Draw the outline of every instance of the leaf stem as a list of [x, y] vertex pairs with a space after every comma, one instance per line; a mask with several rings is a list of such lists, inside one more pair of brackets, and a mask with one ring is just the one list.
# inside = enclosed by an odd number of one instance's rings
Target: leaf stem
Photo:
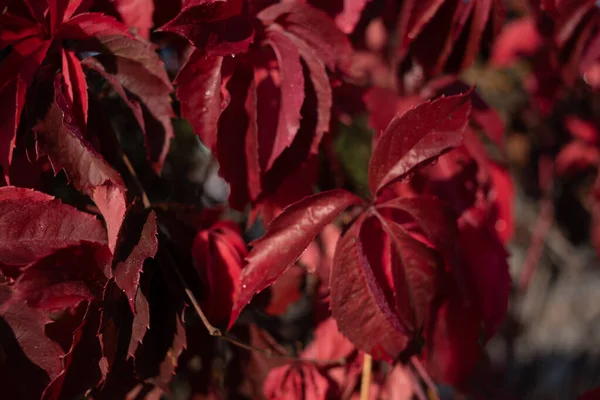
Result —
[[363, 364], [361, 385], [360, 400], [369, 400], [369, 392], [371, 380], [372, 364], [372, 357], [369, 353], [364, 355]]
[[429, 400], [440, 400], [439, 394], [437, 388], [429, 375], [417, 357], [414, 356], [410, 358], [410, 363], [425, 384], [427, 389], [426, 393]]
[[139, 190], [142, 202], [145, 208], [151, 208], [151, 203], [143, 186], [136, 172], [127, 155], [123, 151], [122, 155], [122, 159], [130, 175], [134, 181]]

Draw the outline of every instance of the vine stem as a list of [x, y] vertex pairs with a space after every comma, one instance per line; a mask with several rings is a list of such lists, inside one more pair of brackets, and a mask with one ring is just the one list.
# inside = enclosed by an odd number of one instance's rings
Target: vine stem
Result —
[[410, 360], [410, 363], [415, 370], [421, 378], [425, 384], [427, 389], [427, 396], [429, 400], [440, 400], [439, 393], [432, 379], [427, 372], [417, 357], [413, 356]]
[[518, 288], [523, 293], [528, 287], [532, 279], [544, 249], [546, 238], [554, 220], [554, 206], [551, 194], [552, 186], [550, 185], [541, 203], [539, 213], [535, 223], [533, 234], [520, 274]]
[[[258, 348], [243, 342], [230, 336], [224, 334], [208, 320], [195, 296], [187, 284], [184, 278], [168, 250], [164, 253], [168, 256], [168, 263], [175, 274], [193, 308], [210, 335], [226, 341], [240, 348], [250, 351], [262, 354], [267, 357], [280, 359], [290, 362], [302, 362], [320, 365], [321, 366], [341, 366], [346, 364], [347, 360], [344, 358], [333, 360], [327, 360], [308, 358], [301, 358], [286, 354], [277, 353], [270, 349]], [[122, 159], [127, 169], [139, 190], [144, 208], [152, 208], [152, 204], [149, 199], [143, 185], [140, 180], [127, 155], [123, 152]], [[166, 230], [158, 223], [159, 233], [166, 237], [170, 236]]]
[[361, 385], [360, 400], [369, 400], [369, 392], [371, 380], [372, 364], [372, 356], [369, 354], [365, 354], [363, 360], [363, 364]]

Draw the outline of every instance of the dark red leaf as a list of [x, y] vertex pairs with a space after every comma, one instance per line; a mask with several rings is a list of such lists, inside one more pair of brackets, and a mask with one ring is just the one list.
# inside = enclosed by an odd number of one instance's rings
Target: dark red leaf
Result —
[[0, 192], [0, 263], [11, 265], [23, 265], [37, 260], [50, 254], [59, 249], [75, 245], [85, 241], [102, 244], [107, 242], [106, 231], [101, 222], [92, 215], [81, 212], [70, 206], [64, 204], [50, 196], [33, 190], [11, 187], [1, 187]]
[[92, 70], [100, 74], [113, 88], [130, 109], [143, 132], [145, 132], [145, 123], [141, 106], [139, 102], [127, 94], [125, 90], [115, 75], [113, 75], [107, 72], [103, 65], [94, 58], [90, 57], [82, 60], [81, 64], [87, 68]]
[[88, 97], [86, 80], [81, 63], [74, 52], [62, 49], [62, 69], [67, 100], [71, 104], [73, 104], [73, 116], [81, 127], [87, 126], [88, 112]]
[[78, 127], [74, 124], [71, 106], [65, 96], [59, 75], [55, 82], [55, 100], [51, 105], [43, 125], [37, 128], [38, 149], [48, 155], [55, 173], [60, 172], [63, 168], [76, 188], [91, 197], [100, 209], [105, 219], [108, 231], [109, 247], [114, 250], [118, 234], [125, 212], [126, 206], [125, 187], [120, 176], [85, 139]]
[[402, 56], [407, 52], [410, 45], [415, 38], [420, 34], [424, 27], [433, 17], [444, 2], [444, 0], [409, 0], [404, 2], [398, 23], [400, 40], [399, 52]]
[[263, 290], [271, 284], [295, 262], [321, 230], [347, 208], [353, 205], [357, 205], [363, 202], [360, 198], [344, 190], [336, 189], [308, 197], [287, 207], [280, 216], [270, 224], [266, 234], [261, 238], [251, 243], [253, 247], [250, 253], [246, 259], [247, 263], [242, 271], [240, 291], [235, 301], [229, 325], [231, 327], [238, 317], [242, 310], [250, 301], [255, 294]]
[[33, 81], [35, 73], [41, 64], [51, 43], [50, 41], [41, 42], [37, 37], [29, 38], [14, 46], [12, 50], [0, 65], [0, 75], [3, 79], [0, 83], [0, 95], [2, 99], [7, 99], [7, 103], [2, 106], [0, 113], [0, 164], [3, 169], [4, 178], [8, 180], [10, 164], [15, 143], [16, 135], [26, 97], [28, 87]]
[[[111, 254], [107, 246], [94, 243], [88, 243], [62, 249], [29, 265], [12, 286], [12, 290], [5, 285], [0, 285], [0, 315], [10, 325], [21, 348], [30, 360], [45, 370], [51, 380], [57, 377], [65, 367], [61, 358], [72, 344], [72, 331], [68, 329], [69, 325], [62, 326], [68, 330], [62, 333], [60, 325], [55, 330], [51, 329], [51, 325], [60, 324], [61, 320], [69, 319], [72, 313], [77, 314], [75, 309], [80, 305], [99, 297], [106, 279], [105, 273], [110, 262]], [[82, 264], [87, 267], [82, 269]], [[49, 318], [52, 312], [53, 318]]]
[[587, 391], [582, 395], [577, 398], [577, 400], [594, 400], [599, 398], [600, 396], [600, 388], [595, 388], [595, 389]]
[[365, 253], [362, 232], [366, 218], [372, 218], [363, 214], [358, 219], [340, 239], [337, 245], [332, 268], [330, 284], [331, 290], [331, 305], [332, 315], [336, 322], [341, 333], [360, 349], [378, 358], [392, 360], [400, 354], [407, 346], [409, 339], [408, 334], [388, 300], [379, 280], [376, 276]]
[[458, 385], [464, 382], [476, 365], [480, 355], [478, 340], [479, 332], [479, 321], [476, 310], [463, 303], [456, 291], [451, 289], [451, 293], [437, 312], [430, 336], [426, 340], [426, 348], [424, 357], [427, 362], [427, 369], [434, 379], [452, 385]]
[[127, 26], [118, 21], [113, 17], [98, 13], [83, 13], [73, 17], [61, 25], [55, 34], [57, 38], [61, 39], [82, 40], [88, 40], [93, 38], [97, 38], [101, 36], [108, 37], [118, 40], [123, 37], [131, 39], [132, 43], [136, 37], [130, 32]]
[[[139, 287], [140, 281], [140, 276], [145, 260], [154, 257], [158, 249], [157, 229], [156, 216], [152, 210], [143, 221], [132, 221], [140, 218], [136, 215], [130, 216], [126, 216], [124, 223], [120, 231], [113, 263], [112, 272], [116, 283], [124, 292], [129, 302], [132, 312], [136, 315], [136, 302], [135, 297]], [[132, 225], [140, 225], [133, 228]], [[133, 208], [130, 213], [134, 212]]]
[[209, 57], [199, 50], [195, 50], [182, 68], [175, 80], [177, 87], [177, 96], [181, 103], [181, 112], [183, 117], [190, 121], [195, 132], [200, 138], [206, 147], [215, 152], [216, 148], [219, 117], [225, 107], [221, 90], [221, 70], [223, 57], [215, 56]]
[[213, 225], [210, 229], [199, 232], [195, 237], [192, 249], [192, 255], [196, 264], [195, 265], [203, 281], [206, 292], [205, 299], [201, 305], [210, 321], [214, 323], [219, 323], [225, 320], [230, 316], [234, 300], [237, 293], [244, 258], [247, 253], [246, 247], [237, 226], [229, 222], [223, 221]]
[[288, 35], [296, 47], [303, 61], [305, 62], [309, 72], [309, 76], [312, 82], [316, 94], [318, 119], [317, 124], [315, 128], [316, 132], [311, 151], [314, 155], [318, 153], [318, 148], [324, 133], [328, 131], [331, 117], [332, 97], [332, 91], [327, 73], [325, 64], [309, 46], [302, 40], [293, 35]]
[[69, 352], [64, 356], [63, 361], [64, 368], [60, 375], [55, 378], [48, 386], [45, 390], [42, 397], [43, 400], [56, 400], [64, 398], [73, 398], [95, 386], [99, 382], [101, 375], [97, 360], [101, 353], [100, 344], [96, 335], [97, 333], [100, 319], [98, 307], [95, 305], [89, 307], [82, 321], [73, 334], [73, 341]]
[[477, 299], [475, 303], [481, 312], [481, 317], [487, 339], [491, 338], [497, 331], [501, 325], [507, 312], [511, 285], [511, 279], [507, 262], [508, 254], [499, 238], [486, 225], [482, 226], [473, 225], [471, 222], [474, 218], [470, 216], [461, 220], [460, 231], [460, 249], [464, 259], [467, 273], [464, 277], [469, 282], [459, 282], [470, 288], [471, 299]]
[[[124, 54], [112, 53], [116, 58], [112, 60], [112, 56], [100, 56], [96, 58], [107, 66], [117, 65], [113, 73], [121, 85], [128, 91], [139, 98], [143, 106], [144, 122], [143, 126], [148, 158], [157, 173], [161, 171], [170, 147], [170, 141], [174, 136], [171, 118], [175, 117], [171, 104], [170, 94], [173, 90], [169, 80], [157, 55], [148, 47], [135, 45], [134, 57], [128, 52]], [[125, 38], [122, 44], [129, 44]], [[111, 48], [111, 52], [115, 50]]]
[[323, 12], [311, 6], [294, 2], [284, 2], [269, 7], [260, 12], [257, 17], [267, 26], [274, 22], [283, 27], [285, 31], [297, 37], [313, 49], [318, 58], [324, 62], [331, 71], [337, 67], [344, 71], [349, 68], [352, 56], [352, 47], [347, 37], [338, 29], [330, 18]]
[[[25, 302], [30, 307], [50, 313], [62, 311], [69, 307], [73, 309], [83, 301], [90, 301], [101, 296], [103, 286], [106, 281], [112, 255], [105, 244], [91, 243], [82, 243], [82, 244], [61, 249], [46, 257], [38, 260], [26, 267], [15, 283], [14, 294], [15, 298]], [[85, 269], [80, 267], [86, 265]]]
[[429, 316], [431, 302], [437, 293], [440, 274], [443, 270], [443, 261], [432, 249], [409, 235], [402, 227], [394, 221], [386, 219], [381, 219], [382, 226], [390, 238], [391, 245], [393, 245], [391, 263], [397, 312], [405, 328], [412, 336], [416, 336], [424, 326]]
[[[45, 326], [52, 321], [49, 317], [38, 311], [29, 307], [24, 302], [15, 302], [8, 300], [1, 303], [0, 308], [0, 317], [11, 327], [12, 331], [22, 350], [31, 362], [43, 369], [48, 375], [52, 379], [60, 373], [62, 369], [62, 364], [60, 358], [64, 353], [60, 345], [49, 338], [45, 335]], [[7, 285], [0, 285], [0, 299], [10, 299], [12, 295], [11, 290]]]
[[470, 92], [460, 95], [447, 97], [422, 104], [397, 117], [392, 121], [375, 146], [369, 166], [369, 185], [373, 196], [390, 183], [403, 177], [420, 164], [439, 156], [448, 150], [460, 144], [462, 140], [462, 133], [468, 124], [471, 107], [470, 100]]
[[300, 126], [300, 112], [304, 99], [304, 77], [300, 60], [299, 52], [293, 42], [282, 32], [276, 29], [268, 29], [266, 32], [266, 43], [271, 46], [276, 56], [279, 67], [281, 84], [280, 89], [281, 96], [277, 129], [272, 149], [266, 165], [266, 170], [271, 168], [275, 160], [280, 156], [284, 149], [290, 146], [293, 141]]
[[162, 27], [160, 31], [172, 32], [187, 39], [194, 47], [205, 50], [210, 55], [220, 56], [242, 53], [247, 51], [248, 47], [254, 40], [253, 28], [249, 19], [241, 15], [244, 3], [242, 0], [210, 0], [208, 1], [191, 1], [186, 3], [179, 15]]

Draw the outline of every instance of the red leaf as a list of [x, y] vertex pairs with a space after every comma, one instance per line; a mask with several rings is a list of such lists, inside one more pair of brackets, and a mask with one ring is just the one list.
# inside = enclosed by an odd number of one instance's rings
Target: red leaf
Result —
[[487, 225], [475, 226], [469, 222], [473, 217], [461, 219], [460, 232], [460, 249], [463, 256], [468, 273], [463, 278], [468, 280], [467, 285], [470, 289], [471, 299], [475, 299], [474, 303], [481, 311], [481, 317], [487, 339], [491, 338], [502, 324], [507, 311], [511, 285], [511, 281], [507, 259], [508, 254], [497, 236], [489, 230]]
[[571, 134], [573, 137], [590, 144], [595, 145], [600, 145], [600, 134], [598, 130], [594, 124], [590, 122], [573, 116], [569, 116], [564, 119], [564, 124], [566, 128]]
[[73, 14], [81, 4], [82, 4], [83, 0], [48, 0], [48, 11], [50, 22], [50, 33], [54, 33], [59, 26], [65, 21], [70, 19]]
[[125, 24], [136, 29], [139, 36], [147, 40], [149, 39], [150, 29], [153, 25], [153, 15], [155, 10], [154, 1], [152, 0], [115, 0], [113, 3], [117, 11], [120, 15]]
[[150, 327], [150, 309], [148, 301], [142, 290], [138, 287], [135, 297], [135, 310], [132, 325], [132, 331], [127, 353], [129, 357], [133, 357], [146, 332]]
[[318, 148], [324, 133], [328, 131], [331, 117], [332, 97], [332, 92], [324, 61], [320, 59], [313, 49], [310, 48], [305, 42], [293, 35], [288, 35], [296, 47], [303, 61], [305, 62], [309, 72], [309, 76], [312, 82], [316, 94], [318, 119], [317, 124], [315, 128], [316, 132], [311, 151], [314, 155], [318, 153]]
[[141, 106], [139, 102], [128, 95], [116, 76], [107, 72], [103, 65], [94, 58], [90, 57], [81, 61], [82, 65], [99, 73], [113, 88], [125, 103], [131, 110], [142, 131], [145, 132], [145, 123]]
[[275, 22], [283, 27], [285, 31], [299, 38], [312, 48], [319, 59], [323, 61], [331, 71], [337, 67], [344, 71], [348, 69], [352, 56], [352, 47], [347, 37], [338, 29], [330, 18], [323, 12], [311, 6], [294, 2], [283, 2], [264, 9], [256, 16], [267, 26]]
[[300, 398], [307, 400], [324, 400], [328, 398], [329, 382], [317, 369], [315, 365], [311, 364], [299, 364], [295, 365], [286, 365], [272, 369], [264, 383], [264, 392], [267, 399], [272, 400], [292, 400]]
[[440, 273], [443, 269], [443, 262], [433, 250], [409, 235], [400, 225], [393, 221], [385, 219], [380, 219], [383, 227], [390, 238], [393, 246], [391, 262], [397, 311], [404, 326], [411, 336], [417, 336], [424, 326], [429, 315], [431, 303], [437, 291]]
[[97, 13], [82, 13], [70, 19], [61, 25], [55, 34], [57, 39], [86, 40], [99, 37], [101, 34], [105, 37], [111, 37], [118, 40], [119, 37], [129, 38], [133, 41], [135, 37], [129, 30], [127, 26], [118, 21], [113, 17]]
[[406, 348], [409, 338], [398, 317], [390, 305], [366, 255], [363, 239], [368, 232], [361, 232], [366, 224], [363, 224], [368, 217], [364, 213], [358, 219], [340, 239], [337, 244], [330, 281], [331, 293], [331, 304], [332, 316], [337, 322], [340, 332], [360, 349], [378, 358], [392, 360]]
[[453, 253], [454, 241], [458, 236], [458, 227], [456, 222], [457, 216], [444, 202], [437, 198], [432, 196], [418, 196], [410, 198], [395, 198], [376, 206], [379, 208], [391, 207], [402, 211], [408, 214], [418, 225], [421, 230], [434, 245], [440, 250], [449, 254]]
[[195, 261], [196, 268], [204, 283], [206, 292], [205, 299], [201, 304], [209, 320], [214, 323], [219, 323], [227, 319], [231, 313], [232, 308], [237, 291], [244, 257], [247, 253], [245, 244], [240, 235], [239, 228], [232, 223], [224, 221], [216, 224], [207, 230], [200, 231], [195, 237], [192, 249], [192, 255]]
[[507, 67], [522, 57], [533, 56], [542, 44], [542, 38], [536, 27], [535, 22], [532, 18], [522, 18], [517, 20], [507, 23], [500, 34], [493, 48], [491, 59], [493, 65], [499, 67]]
[[140, 282], [140, 276], [145, 260], [154, 257], [158, 249], [157, 229], [156, 216], [152, 210], [143, 221], [138, 220], [146, 214], [140, 216], [134, 215], [134, 208], [126, 217], [123, 225], [120, 231], [112, 267], [115, 282], [124, 292], [129, 302], [132, 312], [136, 315], [135, 298]]
[[247, 264], [242, 271], [240, 291], [235, 301], [229, 325], [230, 328], [238, 317], [242, 310], [255, 294], [263, 290], [271, 284], [297, 260], [310, 243], [325, 226], [330, 223], [349, 206], [361, 204], [362, 200], [356, 196], [340, 189], [336, 189], [308, 197], [287, 207], [269, 226], [266, 234], [261, 238], [251, 243], [253, 247], [246, 260]]
[[42, 35], [41, 26], [35, 22], [23, 17], [6, 13], [0, 16], [0, 48], [5, 48], [9, 46], [14, 45], [29, 37], [38, 37]]
[[12, 187], [1, 187], [0, 192], [0, 263], [11, 265], [21, 265], [29, 263], [48, 255], [57, 250], [86, 241], [102, 244], [106, 244], [106, 232], [101, 222], [91, 215], [81, 212], [70, 206], [62, 204], [51, 196], [31, 190]]
[[266, 32], [266, 43], [272, 47], [277, 59], [279, 67], [281, 83], [280, 89], [281, 95], [279, 114], [275, 139], [266, 167], [266, 171], [271, 168], [275, 160], [280, 156], [284, 149], [290, 146], [293, 141], [300, 126], [300, 112], [304, 99], [304, 77], [300, 60], [300, 55], [295, 45], [285, 34], [278, 30], [269, 28]]
[[336, 24], [341, 31], [346, 34], [351, 34], [359, 20], [366, 5], [370, 0], [310, 0], [309, 2], [327, 12], [334, 15], [334, 19]]
[[87, 86], [84, 73], [80, 62], [75, 53], [69, 50], [62, 49], [62, 70], [65, 82], [64, 82], [67, 100], [73, 105], [73, 115], [80, 126], [84, 127], [87, 125], [88, 111], [88, 99]]
[[[151, 49], [142, 47], [136, 50], [142, 53], [140, 57], [117, 56], [114, 62], [116, 66], [115, 75], [120, 84], [128, 91], [137, 96], [145, 107], [144, 112], [144, 130], [148, 159], [152, 164], [155, 172], [159, 174], [163, 166], [169, 150], [170, 141], [174, 136], [171, 118], [175, 116], [171, 104], [171, 100], [169, 95], [172, 91], [172, 87], [163, 67], [156, 54], [150, 55]], [[112, 56], [108, 57], [98, 56], [100, 61], [110, 65]]]
[[202, 1], [187, 1], [180, 14], [158, 30], [160, 31], [172, 32], [187, 39], [195, 48], [205, 50], [209, 55], [220, 56], [242, 53], [247, 51], [248, 47], [254, 40], [253, 28], [248, 18], [241, 15], [244, 4], [243, 0], [216, 0]]
[[409, 0], [403, 4], [403, 8], [400, 15], [399, 24], [400, 45], [399, 52], [402, 56], [407, 52], [410, 45], [415, 38], [420, 34], [424, 27], [433, 17], [444, 2], [444, 0]]
[[462, 133], [468, 124], [471, 107], [470, 100], [470, 92], [460, 95], [441, 98], [432, 102], [424, 103], [395, 118], [389, 125], [375, 146], [369, 166], [369, 185], [373, 196], [390, 183], [410, 173], [412, 169], [423, 163], [435, 158], [452, 148], [460, 144], [462, 140]]
[[181, 112], [183, 117], [190, 121], [195, 132], [206, 146], [214, 153], [216, 149], [218, 126], [219, 118], [224, 108], [223, 97], [221, 91], [221, 69], [224, 57], [213, 56], [209, 57], [199, 50], [195, 50], [174, 80], [177, 87], [177, 96], [181, 103]]
[[560, 176], [565, 176], [578, 173], [592, 171], [597, 167], [600, 160], [600, 152], [597, 148], [578, 141], [572, 141], [562, 148], [556, 158], [555, 163], [556, 173]]
[[479, 329], [479, 321], [476, 311], [462, 303], [456, 290], [452, 290], [450, 295], [437, 312], [434, 325], [431, 334], [426, 341], [427, 346], [424, 356], [427, 361], [427, 369], [435, 379], [451, 385], [460, 385], [475, 367], [480, 354], [478, 341]]
[[[63, 332], [50, 329], [71, 316], [69, 310], [74, 313], [76, 307], [81, 303], [98, 297], [106, 280], [104, 273], [109, 265], [111, 254], [106, 246], [93, 243], [87, 243], [62, 249], [51, 255], [29, 265], [15, 283], [12, 290], [5, 285], [0, 285], [0, 315], [11, 327], [22, 350], [31, 361], [45, 370], [52, 381], [65, 368], [61, 359], [65, 352], [63, 340], [67, 350], [71, 345], [72, 341], [71, 331]], [[53, 319], [49, 318], [48, 313], [53, 313]], [[62, 328], [69, 328], [69, 323]]]
[[8, 103], [1, 108], [0, 115], [0, 161], [5, 179], [8, 181], [9, 167], [12, 157], [16, 135], [25, 101], [28, 87], [33, 81], [35, 73], [41, 64], [51, 43], [50, 41], [41, 42], [37, 37], [29, 38], [14, 46], [12, 50], [0, 65], [0, 75], [3, 79], [0, 83], [0, 95], [2, 99], [7, 99]]
[[30, 307], [50, 313], [62, 311], [68, 308], [73, 309], [83, 301], [90, 301], [101, 296], [103, 287], [106, 280], [112, 255], [105, 244], [91, 243], [84, 243], [74, 246], [63, 248], [44, 258], [39, 259], [26, 267], [15, 283], [14, 288], [14, 298], [23, 301]]
[[37, 128], [38, 148], [48, 155], [55, 173], [64, 169], [76, 188], [91, 197], [100, 209], [106, 221], [109, 235], [109, 247], [114, 251], [118, 232], [124, 216], [126, 204], [125, 187], [120, 176], [83, 137], [78, 127], [73, 122], [71, 107], [62, 91], [59, 75], [55, 81], [55, 100], [51, 105], [43, 125]]
[[48, 375], [52, 379], [58, 375], [62, 369], [62, 364], [60, 358], [64, 353], [60, 345], [46, 336], [44, 328], [51, 320], [49, 317], [36, 310], [29, 307], [23, 302], [12, 302], [8, 300], [11, 296], [10, 288], [5, 285], [0, 285], [0, 315], [5, 322], [11, 327], [15, 337], [18, 341], [20, 347], [27, 357], [36, 365], [43, 369]]
[[488, 194], [488, 201], [492, 202], [493, 206], [492, 222], [494, 230], [504, 245], [507, 245], [512, 238], [515, 228], [513, 212], [513, 200], [515, 196], [515, 189], [510, 174], [508, 170], [494, 163], [489, 163], [489, 169], [493, 186]]

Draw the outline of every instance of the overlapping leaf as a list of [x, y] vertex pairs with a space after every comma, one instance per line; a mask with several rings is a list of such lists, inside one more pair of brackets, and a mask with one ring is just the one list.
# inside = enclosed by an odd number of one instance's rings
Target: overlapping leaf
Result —
[[[230, 205], [241, 209], [249, 202], [255, 203], [273, 195], [283, 180], [300, 167], [310, 155], [316, 154], [323, 134], [330, 126], [331, 91], [326, 69], [346, 68], [351, 50], [346, 38], [323, 12], [305, 4], [289, 3], [274, 4], [261, 10], [245, 9], [240, 1], [220, 2], [190, 2], [176, 18], [160, 29], [164, 31], [174, 32], [186, 38], [197, 48], [177, 77], [177, 94], [182, 104], [182, 115], [188, 119], [206, 146], [216, 154], [221, 166], [220, 173], [231, 186]], [[234, 114], [236, 119], [235, 125], [230, 121]], [[230, 156], [232, 150], [236, 155]]]

